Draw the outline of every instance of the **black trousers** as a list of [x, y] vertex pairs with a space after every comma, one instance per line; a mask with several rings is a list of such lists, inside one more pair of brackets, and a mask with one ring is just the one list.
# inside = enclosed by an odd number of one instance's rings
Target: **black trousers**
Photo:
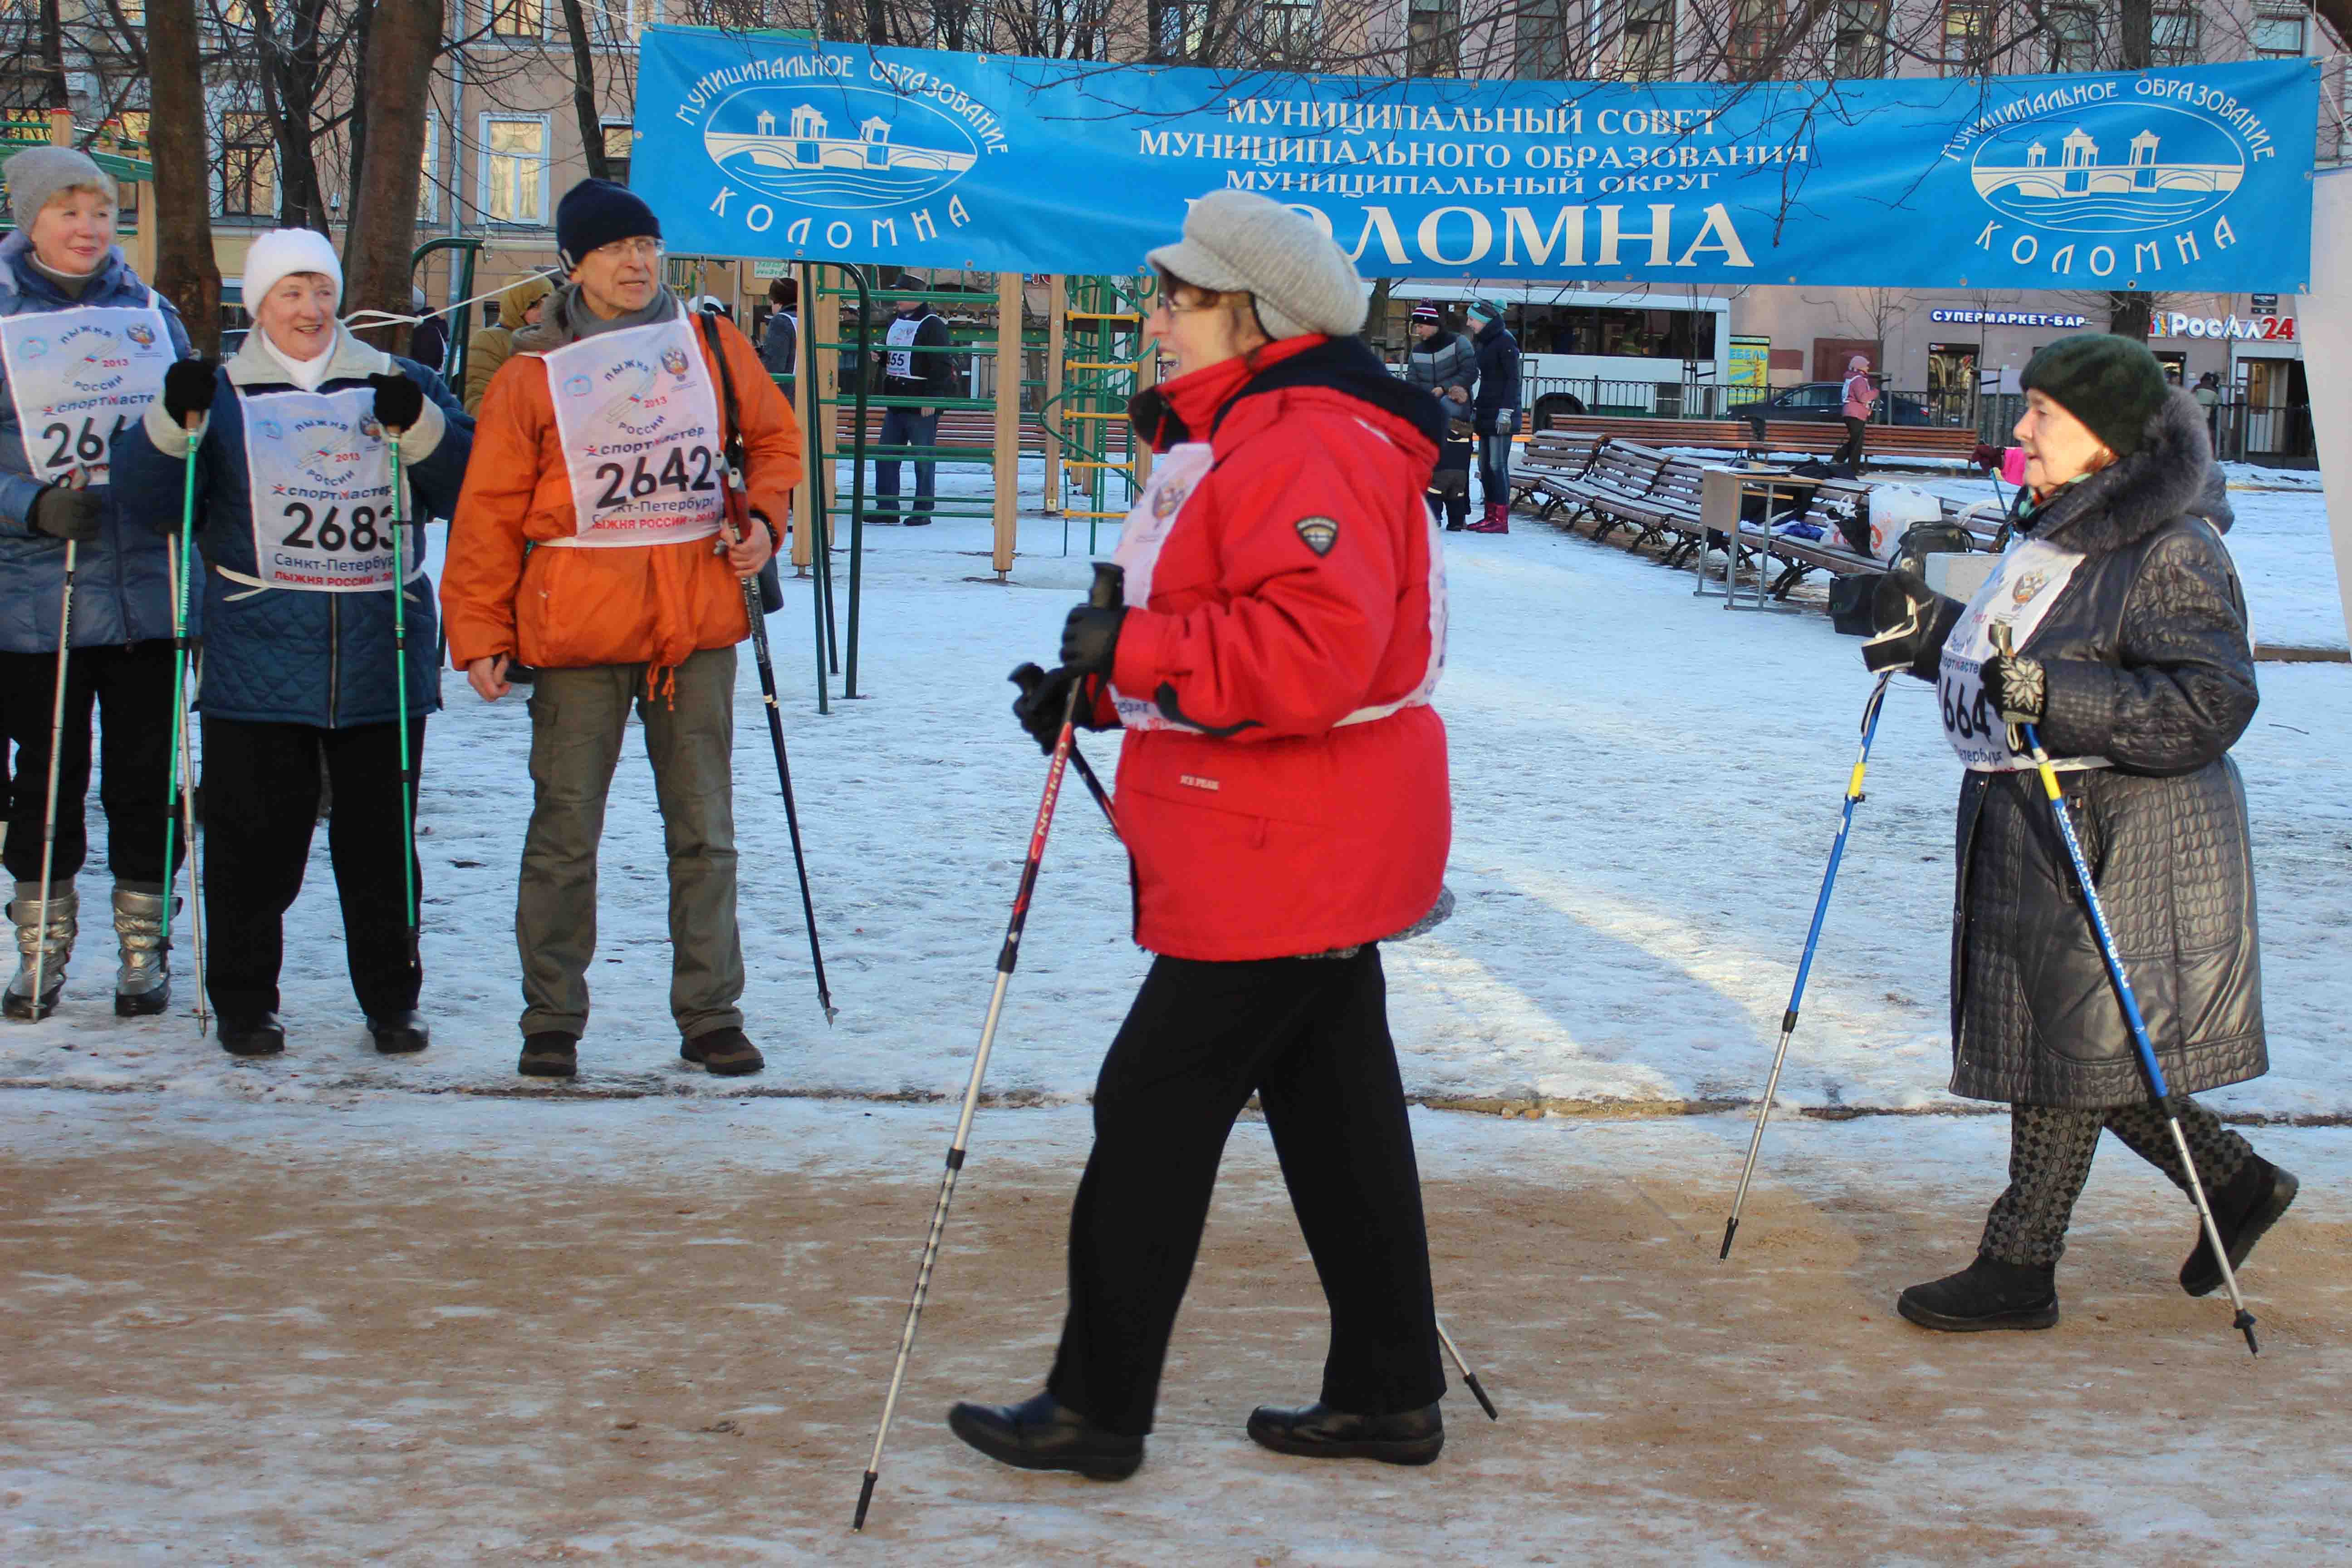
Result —
[[[2186, 1193], [2189, 1185], [2162, 1110], [2150, 1103], [2109, 1110], [2067, 1110], [2013, 1104], [2010, 1185], [1991, 1207], [1979, 1251], [1984, 1256], [2015, 1265], [2053, 1266], [2061, 1259], [2074, 1207], [2087, 1180], [2102, 1131], [2109, 1131]], [[2253, 1157], [2248, 1142], [2185, 1095], [2169, 1100], [2210, 1200]]]
[[1251, 1093], [1258, 1094], [1297, 1214], [1330, 1309], [1331, 1336], [1320, 1397], [1336, 1409], [1385, 1415], [1429, 1405], [1444, 1394], [1418, 1171], [1385, 1008], [1384, 981], [1376, 945], [1348, 958], [1212, 963], [1156, 959], [1102, 1068], [1094, 1097], [1095, 1143], [1073, 1210], [1069, 1251], [1069, 1310], [1049, 1388], [1057, 1400], [1116, 1433], [1148, 1433], [1171, 1328], [1199, 1248], [1223, 1145]]
[[1843, 416], [1843, 421], [1846, 430], [1846, 437], [1832, 457], [1833, 462], [1859, 465], [1863, 459], [1867, 426], [1864, 420], [1850, 416]]
[[[65, 882], [83, 868], [88, 850], [84, 803], [89, 783], [93, 709], [100, 719], [101, 804], [107, 816], [109, 867], [119, 882], [162, 884], [166, 816], [171, 808], [169, 771], [174, 654], [168, 639], [131, 644], [73, 648], [68, 661], [66, 704], [59, 759], [58, 808], [52, 878]], [[16, 880], [34, 883], [40, 876], [57, 669], [56, 654], [0, 653], [0, 687], [9, 693], [0, 713], [16, 750], [9, 795], [5, 868]], [[184, 854], [175, 838], [174, 867]]]
[[[362, 1014], [375, 1016], [415, 1006], [422, 973], [410, 963], [405, 930], [404, 856], [415, 867], [414, 845], [403, 832], [396, 725], [388, 723], [341, 729], [234, 721], [206, 716], [203, 719], [207, 992], [221, 1016], [238, 1019], [278, 1008], [284, 916], [301, 887], [319, 804], [322, 762], [334, 795], [328, 842], [341, 902], [349, 974]], [[425, 721], [409, 721], [412, 763], [421, 763]]]

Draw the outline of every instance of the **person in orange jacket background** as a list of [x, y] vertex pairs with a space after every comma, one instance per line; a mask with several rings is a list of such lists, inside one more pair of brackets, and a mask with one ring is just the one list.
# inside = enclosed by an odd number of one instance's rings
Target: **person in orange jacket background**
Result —
[[[556, 215], [560, 257], [571, 274], [535, 325], [520, 330], [480, 409], [475, 464], [459, 501], [442, 590], [450, 653], [485, 701], [504, 697], [517, 665], [534, 670], [530, 766], [536, 794], [521, 867], [516, 927], [523, 972], [522, 1075], [572, 1078], [590, 1010], [585, 972], [594, 952], [597, 852], [610, 782], [633, 704], [641, 716], [664, 824], [668, 860], [673, 1009], [684, 1058], [721, 1076], [756, 1072], [765, 1064], [744, 1032], [730, 775], [736, 645], [750, 635], [741, 582], [757, 574], [781, 542], [776, 525], [803, 469], [797, 426], [747, 338], [723, 319], [701, 327], [661, 280], [661, 231], [652, 209], [624, 186], [592, 178], [567, 192]], [[725, 401], [738, 405], [752, 528], [731, 544], [723, 536]]]

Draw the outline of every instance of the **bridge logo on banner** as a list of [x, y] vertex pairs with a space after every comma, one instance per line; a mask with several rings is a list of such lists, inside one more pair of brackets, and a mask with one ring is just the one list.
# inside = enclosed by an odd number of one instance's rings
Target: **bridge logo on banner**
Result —
[[1179, 229], [1187, 201], [1214, 189], [1256, 190], [1313, 216], [1368, 275], [1728, 284], [2301, 291], [2306, 282], [2319, 65], [2303, 58], [2124, 74], [1758, 84], [1401, 80], [1177, 68], [895, 49], [656, 26], [643, 38], [631, 182], [655, 205], [674, 249], [702, 254], [878, 261], [1011, 272], [1127, 273]]

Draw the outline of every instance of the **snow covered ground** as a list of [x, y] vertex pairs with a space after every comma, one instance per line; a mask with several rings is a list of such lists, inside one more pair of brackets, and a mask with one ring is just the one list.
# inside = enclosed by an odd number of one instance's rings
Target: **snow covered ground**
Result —
[[[1440, 707], [1453, 739], [1456, 917], [1430, 936], [1389, 949], [1394, 1020], [1411, 1090], [1440, 1101], [1673, 1105], [1751, 1098], [1759, 1086], [1817, 889], [1868, 685], [1855, 649], [1818, 615], [1732, 612], [1690, 595], [1690, 577], [1522, 519], [1509, 537], [1447, 536], [1454, 629]], [[772, 1063], [751, 1092], [929, 1096], [961, 1093], [1042, 773], [1039, 758], [1008, 717], [1010, 667], [1051, 653], [1062, 615], [1088, 580], [1082, 524], [1064, 557], [1058, 520], [1028, 521], [1012, 585], [988, 581], [984, 522], [868, 530], [860, 698], [817, 715], [808, 584], [770, 622], [838, 1026], [820, 1017], [751, 659], [740, 677], [737, 776], [750, 1027]], [[374, 1057], [350, 999], [323, 833], [289, 924], [283, 1059], [234, 1064], [196, 1033], [184, 1003], [163, 1020], [117, 1021], [107, 1005], [111, 943], [91, 931], [57, 1016], [0, 1031], [0, 1083], [299, 1096], [341, 1084], [479, 1093], [745, 1093], [677, 1063], [667, 1012], [664, 858], [643, 754], [625, 750], [604, 842], [595, 1006], [576, 1088], [553, 1091], [513, 1075], [520, 1001], [510, 926], [515, 873], [529, 805], [523, 701], [484, 705], [452, 674], [425, 748], [421, 817], [430, 1052], [404, 1061]], [[1891, 698], [1785, 1088], [1802, 1105], [1917, 1108], [1947, 1103], [1945, 949], [1955, 767], [1935, 725], [1927, 688], [1902, 681]], [[2222, 1110], [2280, 1116], [2352, 1114], [2352, 1060], [2338, 1047], [2352, 987], [2342, 956], [2352, 917], [2352, 668], [2263, 665], [2263, 705], [2238, 750], [2255, 820], [2273, 1073], [2215, 1099]], [[1129, 942], [1124, 856], [1086, 795], [1066, 793], [990, 1081], [997, 1092], [1053, 1101], [1082, 1097], [1147, 961]], [[2315, 631], [2333, 593], [2319, 498], [2274, 494], [2233, 540], [2284, 564], [2249, 576], [2257, 622]], [[85, 908], [104, 906], [102, 859], [83, 873]], [[1108, 735], [1087, 742], [1106, 774], [1118, 752]]]

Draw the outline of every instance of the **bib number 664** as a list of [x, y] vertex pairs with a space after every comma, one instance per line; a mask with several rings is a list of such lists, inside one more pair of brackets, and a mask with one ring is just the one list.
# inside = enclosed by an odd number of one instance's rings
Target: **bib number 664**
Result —
[[1946, 676], [1939, 681], [1938, 689], [1942, 717], [1948, 731], [1964, 740], [1992, 735], [1995, 730], [1994, 717], [1990, 712], [1987, 690], [1976, 682], [1964, 683], [1950, 676]]
[[280, 541], [289, 549], [310, 549], [334, 552], [347, 549], [362, 554], [385, 547], [390, 542], [389, 521], [382, 536], [378, 531], [379, 510], [371, 505], [352, 506], [346, 518], [341, 505], [327, 506], [321, 515], [307, 503], [289, 502], [285, 510], [286, 520], [295, 525]]

